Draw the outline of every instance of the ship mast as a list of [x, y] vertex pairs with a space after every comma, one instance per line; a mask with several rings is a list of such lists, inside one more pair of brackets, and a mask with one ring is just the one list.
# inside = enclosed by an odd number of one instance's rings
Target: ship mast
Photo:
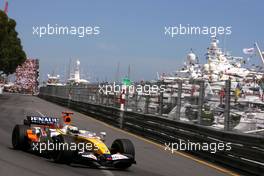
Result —
[[264, 63], [264, 59], [261, 51], [256, 41], [255, 44], [255, 45], [261, 58], [263, 65]]

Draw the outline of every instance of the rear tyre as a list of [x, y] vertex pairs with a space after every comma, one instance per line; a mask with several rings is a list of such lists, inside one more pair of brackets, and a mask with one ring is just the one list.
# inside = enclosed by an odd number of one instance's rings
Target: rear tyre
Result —
[[12, 144], [14, 149], [21, 150], [26, 150], [30, 149], [30, 145], [27, 137], [27, 132], [28, 126], [24, 125], [16, 125], [13, 130], [12, 135]]
[[131, 166], [132, 164], [135, 160], [135, 149], [133, 143], [128, 139], [116, 139], [112, 144], [111, 149], [111, 153], [114, 154], [118, 153], [122, 154], [131, 158], [131, 162], [124, 162], [126, 163], [121, 162], [116, 164], [115, 166], [116, 168], [125, 169]]
[[[71, 143], [75, 143], [72, 137], [68, 136], [67, 136], [60, 135], [53, 138], [54, 142], [55, 145], [60, 146], [64, 145], [64, 147], [58, 148], [59, 149], [53, 151], [52, 156], [52, 157], [56, 163], [66, 164], [70, 164], [73, 160], [74, 155], [76, 151], [74, 151], [70, 149]], [[60, 145], [61, 144], [63, 145]]]

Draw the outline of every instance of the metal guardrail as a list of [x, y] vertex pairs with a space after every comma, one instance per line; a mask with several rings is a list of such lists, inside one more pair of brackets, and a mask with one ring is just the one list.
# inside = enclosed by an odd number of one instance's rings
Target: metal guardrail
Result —
[[76, 110], [92, 116], [112, 125], [142, 136], [158, 142], [164, 144], [167, 142], [179, 143], [179, 140], [185, 141], [189, 141], [197, 143], [231, 143], [231, 151], [218, 151], [214, 153], [198, 150], [200, 151], [187, 151], [193, 154], [207, 159], [213, 162], [217, 162], [252, 175], [263, 175], [264, 171], [264, 137], [255, 135], [243, 134], [227, 131], [221, 131], [195, 124], [187, 123], [171, 120], [157, 116], [125, 111], [121, 111], [117, 108], [103, 105], [88, 103], [66, 99], [58, 96], [51, 96], [44, 93], [46, 92], [40, 92], [39, 96], [47, 100]]

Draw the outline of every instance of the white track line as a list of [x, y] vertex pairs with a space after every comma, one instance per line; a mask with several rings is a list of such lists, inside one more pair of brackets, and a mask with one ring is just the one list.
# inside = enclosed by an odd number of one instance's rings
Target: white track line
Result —
[[37, 110], [35, 111], [38, 113], [43, 117], [44, 117], [46, 116], [39, 111]]

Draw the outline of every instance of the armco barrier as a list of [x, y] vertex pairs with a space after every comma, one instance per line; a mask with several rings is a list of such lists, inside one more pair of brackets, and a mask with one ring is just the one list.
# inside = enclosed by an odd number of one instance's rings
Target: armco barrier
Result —
[[[164, 145], [169, 142], [174, 143], [179, 143], [180, 140], [185, 141], [189, 141], [197, 143], [231, 143], [232, 150], [228, 151], [217, 151], [216, 153], [212, 153], [199, 150], [200, 151], [187, 151], [189, 152], [207, 159], [213, 162], [217, 162], [222, 164], [252, 175], [264, 175], [264, 136], [255, 136], [247, 134], [241, 134], [230, 132], [215, 130], [204, 126], [174, 121], [164, 118], [152, 115], [149, 115], [126, 111], [124, 112], [116, 108], [95, 104], [74, 101], [63, 98], [40, 93], [39, 97], [47, 100], [79, 111], [117, 127], [121, 127], [126, 130], [158, 142]], [[122, 116], [123, 120], [120, 119]]]

